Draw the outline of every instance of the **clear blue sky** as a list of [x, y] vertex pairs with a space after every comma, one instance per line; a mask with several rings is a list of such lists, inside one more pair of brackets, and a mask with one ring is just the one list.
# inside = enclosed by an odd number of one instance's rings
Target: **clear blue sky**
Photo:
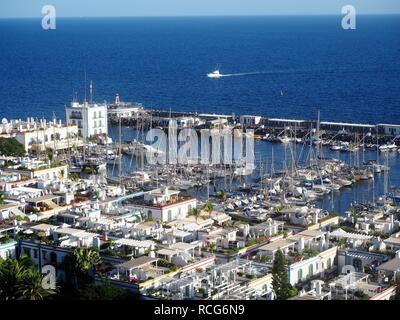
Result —
[[381, 14], [400, 13], [400, 0], [0, 0], [0, 18], [17, 17], [40, 17], [42, 5], [51, 4], [55, 6], [59, 17], [72, 17], [113, 16], [184, 16], [207, 15], [276, 15], [295, 14], [299, 15], [316, 14], [341, 14], [342, 6], [350, 4], [355, 6], [359, 14]]

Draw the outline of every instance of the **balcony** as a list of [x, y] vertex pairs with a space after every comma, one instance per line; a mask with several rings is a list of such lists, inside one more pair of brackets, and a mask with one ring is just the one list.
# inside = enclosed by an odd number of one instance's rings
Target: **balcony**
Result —
[[69, 116], [70, 119], [75, 119], [82, 120], [82, 113], [78, 112], [72, 112]]

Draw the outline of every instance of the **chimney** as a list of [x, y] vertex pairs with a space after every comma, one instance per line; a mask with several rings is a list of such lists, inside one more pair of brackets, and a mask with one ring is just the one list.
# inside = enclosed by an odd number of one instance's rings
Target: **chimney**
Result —
[[322, 281], [316, 281], [315, 286], [315, 290], [317, 295], [321, 295], [322, 293]]
[[318, 212], [314, 212], [313, 215], [313, 224], [317, 224], [318, 222]]
[[325, 237], [326, 237], [325, 241], [326, 245], [326, 248], [329, 248], [330, 236], [330, 232], [329, 231], [327, 232]]
[[304, 237], [301, 237], [298, 242], [298, 251], [300, 252], [304, 250]]
[[323, 238], [322, 236], [319, 242], [319, 251], [322, 252], [325, 248], [326, 244], [324, 236]]
[[248, 224], [245, 224], [243, 228], [243, 236], [246, 237], [248, 236], [249, 232], [250, 229]]

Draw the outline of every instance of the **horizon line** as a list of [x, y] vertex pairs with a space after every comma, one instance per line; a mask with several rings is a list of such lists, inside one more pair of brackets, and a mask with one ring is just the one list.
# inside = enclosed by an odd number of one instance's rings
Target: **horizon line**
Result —
[[[223, 14], [195, 15], [132, 15], [99, 16], [57, 16], [57, 18], [62, 19], [80, 19], [103, 18], [196, 18], [219, 17], [289, 17], [307, 17], [330, 16], [342, 16], [342, 14], [328, 13], [318, 13], [302, 14], [288, 13], [286, 14]], [[395, 16], [400, 15], [400, 11], [395, 13], [358, 13], [357, 16]], [[20, 17], [16, 16], [6, 17], [0, 17], [1, 20], [14, 19], [39, 19], [43, 18], [42, 14], [37, 16], [26, 16]]]

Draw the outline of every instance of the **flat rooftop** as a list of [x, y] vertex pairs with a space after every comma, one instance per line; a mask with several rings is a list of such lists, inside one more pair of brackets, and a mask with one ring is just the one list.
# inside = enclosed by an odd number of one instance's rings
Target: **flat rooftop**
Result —
[[278, 240], [277, 240], [260, 247], [259, 248], [260, 251], [275, 251], [279, 249], [285, 248], [287, 247], [295, 244], [295, 242], [294, 240], [286, 239], [280, 239]]
[[116, 267], [120, 269], [130, 270], [133, 269], [137, 269], [143, 267], [159, 260], [158, 258], [152, 258], [147, 256], [143, 256], [136, 259], [130, 260], [123, 263], [117, 265]]

